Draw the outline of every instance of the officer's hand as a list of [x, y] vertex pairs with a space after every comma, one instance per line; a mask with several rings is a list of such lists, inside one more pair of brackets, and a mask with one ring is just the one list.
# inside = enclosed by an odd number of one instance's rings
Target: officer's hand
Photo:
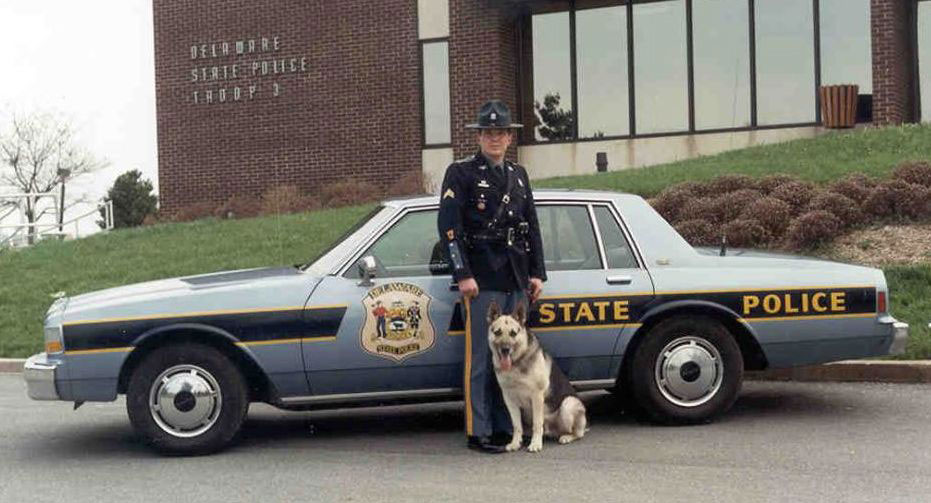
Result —
[[539, 278], [530, 278], [529, 291], [529, 300], [531, 304], [537, 300], [542, 292], [543, 289], [542, 284], [542, 280]]
[[479, 289], [477, 283], [474, 278], [466, 278], [458, 281], [458, 287], [461, 294], [466, 298], [473, 298], [477, 296], [479, 292]]

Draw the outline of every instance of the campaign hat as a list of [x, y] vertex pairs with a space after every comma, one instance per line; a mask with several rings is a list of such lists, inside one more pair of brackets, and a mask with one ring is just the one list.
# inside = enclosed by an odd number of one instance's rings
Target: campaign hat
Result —
[[467, 125], [466, 129], [518, 129], [523, 127], [522, 124], [511, 122], [511, 113], [507, 106], [500, 100], [490, 100], [483, 105], [479, 110], [476, 123]]

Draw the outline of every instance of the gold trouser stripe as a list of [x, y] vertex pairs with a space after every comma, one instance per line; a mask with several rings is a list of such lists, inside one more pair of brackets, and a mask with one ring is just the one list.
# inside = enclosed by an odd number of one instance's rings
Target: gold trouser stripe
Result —
[[470, 384], [471, 378], [471, 361], [472, 357], [471, 344], [471, 321], [470, 302], [469, 297], [464, 297], [464, 304], [466, 313], [465, 328], [465, 351], [464, 374], [464, 396], [466, 427], [466, 432], [468, 436], [473, 436], [473, 420], [472, 413]]

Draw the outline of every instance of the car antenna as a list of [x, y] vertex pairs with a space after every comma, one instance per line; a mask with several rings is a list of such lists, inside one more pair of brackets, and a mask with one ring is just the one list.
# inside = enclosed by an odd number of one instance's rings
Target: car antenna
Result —
[[722, 235], [721, 246], [719, 254], [719, 256], [725, 256], [727, 252], [727, 244], [726, 235]]

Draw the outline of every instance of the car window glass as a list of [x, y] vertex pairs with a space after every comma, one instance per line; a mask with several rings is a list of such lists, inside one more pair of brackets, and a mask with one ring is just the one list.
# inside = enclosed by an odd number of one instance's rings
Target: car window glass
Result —
[[633, 254], [617, 220], [607, 207], [603, 206], [595, 206], [594, 210], [599, 231], [601, 235], [605, 250], [608, 266], [609, 269], [630, 268], [636, 268], [637, 264]]
[[587, 208], [581, 205], [539, 205], [537, 209], [543, 243], [545, 264], [547, 271], [600, 269], [601, 265], [594, 234]]
[[[438, 273], [435, 266], [431, 272], [430, 264], [438, 264], [445, 263], [436, 228], [437, 210], [411, 212], [405, 215], [371, 245], [362, 256], [373, 256], [376, 260], [376, 277], [424, 276]], [[358, 267], [354, 265], [344, 275], [351, 278], [359, 278]]]

